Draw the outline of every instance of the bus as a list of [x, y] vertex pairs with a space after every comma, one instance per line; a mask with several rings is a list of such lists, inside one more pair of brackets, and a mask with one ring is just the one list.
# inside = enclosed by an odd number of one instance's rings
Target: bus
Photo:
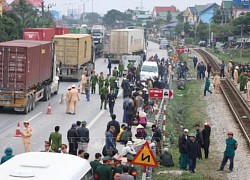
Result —
[[25, 153], [17, 155], [12, 158], [1, 165], [0, 166], [0, 179], [3, 180], [24, 180], [22, 179], [29, 180], [69, 180], [93, 180], [94, 178], [93, 172], [91, 167], [88, 161], [77, 156], [67, 154], [48, 152], [28, 152], [30, 153]]

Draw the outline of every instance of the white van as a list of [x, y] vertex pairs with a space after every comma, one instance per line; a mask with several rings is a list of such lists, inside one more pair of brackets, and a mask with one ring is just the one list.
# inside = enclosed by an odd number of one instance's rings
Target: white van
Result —
[[47, 152], [32, 152], [28, 153], [25, 153], [17, 155], [12, 158], [1, 165], [0, 166], [0, 179], [3, 180], [54, 180], [94, 180], [93, 176], [92, 169], [88, 161], [77, 156], [66, 154]]
[[157, 77], [159, 77], [158, 66], [156, 62], [146, 61], [145, 61], [142, 66], [141, 69], [140, 75], [141, 81], [144, 81], [148, 79], [153, 79], [155, 77], [159, 78]]

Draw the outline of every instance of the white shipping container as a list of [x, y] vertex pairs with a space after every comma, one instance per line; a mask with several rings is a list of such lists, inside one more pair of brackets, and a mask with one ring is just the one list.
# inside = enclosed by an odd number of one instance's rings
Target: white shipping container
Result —
[[113, 30], [111, 31], [110, 40], [110, 53], [113, 54], [127, 54], [142, 51], [144, 50], [144, 30], [142, 29], [120, 29], [118, 30]]

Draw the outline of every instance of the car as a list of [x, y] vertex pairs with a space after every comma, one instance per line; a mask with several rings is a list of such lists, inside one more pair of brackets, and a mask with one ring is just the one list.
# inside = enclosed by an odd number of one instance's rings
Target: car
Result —
[[159, 78], [157, 77], [159, 77], [158, 66], [156, 62], [146, 61], [142, 64], [140, 75], [141, 81], [146, 81], [148, 79], [153, 79], [155, 77]]
[[206, 41], [199, 41], [198, 45], [201, 47], [206, 47]]

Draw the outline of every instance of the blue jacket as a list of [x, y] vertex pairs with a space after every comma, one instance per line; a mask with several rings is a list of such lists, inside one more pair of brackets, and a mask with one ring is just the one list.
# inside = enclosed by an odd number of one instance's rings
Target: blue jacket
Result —
[[112, 132], [108, 131], [106, 134], [106, 149], [116, 149], [114, 139]]

